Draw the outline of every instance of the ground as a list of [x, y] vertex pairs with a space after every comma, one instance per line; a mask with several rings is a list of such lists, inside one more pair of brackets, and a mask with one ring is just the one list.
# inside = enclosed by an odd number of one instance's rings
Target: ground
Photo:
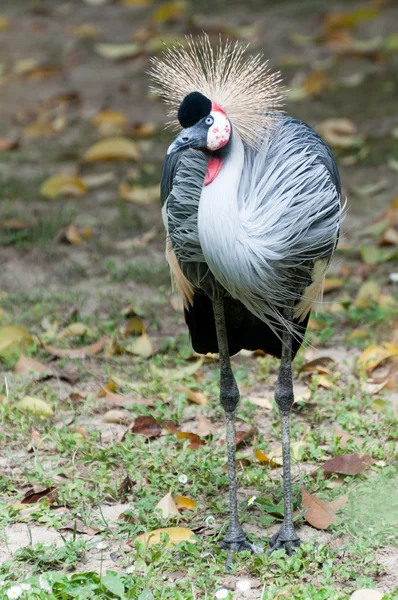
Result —
[[[357, 588], [377, 589], [389, 598], [398, 597], [397, 502], [397, 256], [398, 227], [397, 176], [397, 6], [387, 1], [338, 3], [318, 2], [174, 2], [156, 5], [150, 0], [3, 1], [0, 15], [1, 87], [0, 324], [0, 497], [0, 597], [79, 598], [199, 599], [216, 597], [251, 598], [347, 599]], [[178, 300], [170, 288], [158, 199], [161, 160], [173, 134], [163, 128], [166, 111], [148, 85], [149, 56], [182, 34], [204, 31], [250, 41], [253, 49], [263, 51], [273, 69], [280, 69], [289, 92], [286, 111], [315, 127], [329, 142], [337, 159], [348, 208], [338, 252], [330, 269], [322, 308], [311, 318], [307, 344], [299, 353], [294, 366], [296, 400], [292, 414], [294, 509], [302, 546], [292, 558], [281, 553], [237, 556], [231, 572], [225, 570], [225, 553], [218, 548], [227, 524], [227, 481], [222, 409], [218, 405], [217, 361], [193, 355]], [[243, 397], [238, 411], [237, 438], [240, 514], [251, 539], [266, 546], [283, 516], [278, 415], [272, 396], [279, 361], [256, 354], [242, 353], [232, 360]], [[172, 527], [152, 545], [137, 536], [165, 527]], [[188, 528], [195, 537], [168, 548], [183, 535], [178, 527]], [[49, 180], [50, 176], [67, 173], [67, 179]], [[86, 152], [102, 139], [105, 147]], [[328, 472], [320, 468], [334, 458]]]

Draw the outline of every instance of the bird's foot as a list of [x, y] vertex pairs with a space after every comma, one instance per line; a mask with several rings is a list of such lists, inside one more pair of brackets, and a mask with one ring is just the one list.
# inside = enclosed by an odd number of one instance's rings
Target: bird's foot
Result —
[[226, 564], [227, 569], [231, 568], [233, 561], [233, 556], [235, 552], [241, 552], [247, 550], [254, 554], [260, 554], [264, 551], [263, 547], [252, 543], [247, 537], [243, 530], [239, 533], [234, 535], [230, 533], [227, 536], [221, 543], [220, 545], [222, 549], [227, 550], [228, 554]]
[[268, 553], [271, 553], [275, 551], [280, 549], [284, 549], [287, 555], [291, 556], [300, 545], [301, 541], [293, 527], [286, 528], [282, 525], [281, 529], [275, 534], [271, 538], [269, 542], [270, 546]]

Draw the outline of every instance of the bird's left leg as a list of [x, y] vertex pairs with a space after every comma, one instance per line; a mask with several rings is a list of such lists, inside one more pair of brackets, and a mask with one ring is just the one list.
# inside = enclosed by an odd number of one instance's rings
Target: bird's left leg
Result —
[[[294, 401], [292, 375], [292, 335], [286, 326], [283, 331], [282, 346], [282, 352], [280, 368], [275, 391], [275, 400], [279, 408], [281, 419], [283, 466], [284, 504], [284, 521], [279, 531], [270, 539], [270, 552], [279, 549], [284, 548], [287, 554], [291, 555], [296, 547], [300, 546], [300, 540], [294, 528], [292, 507], [291, 486], [290, 445], [290, 412]], [[284, 309], [284, 316], [287, 322], [291, 323], [293, 318], [293, 308], [289, 307]]]
[[240, 396], [238, 387], [231, 366], [229, 354], [223, 299], [213, 300], [213, 307], [217, 336], [220, 364], [220, 400], [226, 415], [226, 438], [228, 458], [229, 500], [230, 522], [228, 532], [220, 547], [229, 551], [227, 562], [227, 567], [231, 564], [233, 552], [247, 550], [260, 553], [262, 549], [256, 546], [249, 541], [239, 521], [237, 502], [237, 489], [235, 459], [235, 415]]

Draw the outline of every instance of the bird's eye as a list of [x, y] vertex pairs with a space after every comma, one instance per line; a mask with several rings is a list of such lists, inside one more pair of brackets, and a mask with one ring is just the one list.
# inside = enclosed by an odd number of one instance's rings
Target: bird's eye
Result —
[[207, 117], [205, 121], [206, 125], [212, 125], [214, 121], [213, 117], [209, 116], [210, 117]]

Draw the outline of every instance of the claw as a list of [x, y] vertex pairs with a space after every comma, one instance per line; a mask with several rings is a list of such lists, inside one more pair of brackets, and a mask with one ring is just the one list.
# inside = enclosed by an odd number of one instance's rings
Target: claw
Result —
[[245, 537], [236, 540], [232, 539], [226, 539], [222, 541], [220, 545], [222, 549], [228, 550], [226, 565], [227, 570], [231, 570], [233, 562], [233, 556], [235, 552], [241, 552], [247, 550], [254, 554], [260, 554], [264, 552], [263, 547], [252, 543]]
[[277, 550], [281, 549], [285, 549], [286, 555], [291, 556], [300, 545], [301, 541], [297, 535], [291, 539], [284, 539], [282, 530], [272, 536], [270, 540], [270, 547], [268, 550], [269, 554]]

